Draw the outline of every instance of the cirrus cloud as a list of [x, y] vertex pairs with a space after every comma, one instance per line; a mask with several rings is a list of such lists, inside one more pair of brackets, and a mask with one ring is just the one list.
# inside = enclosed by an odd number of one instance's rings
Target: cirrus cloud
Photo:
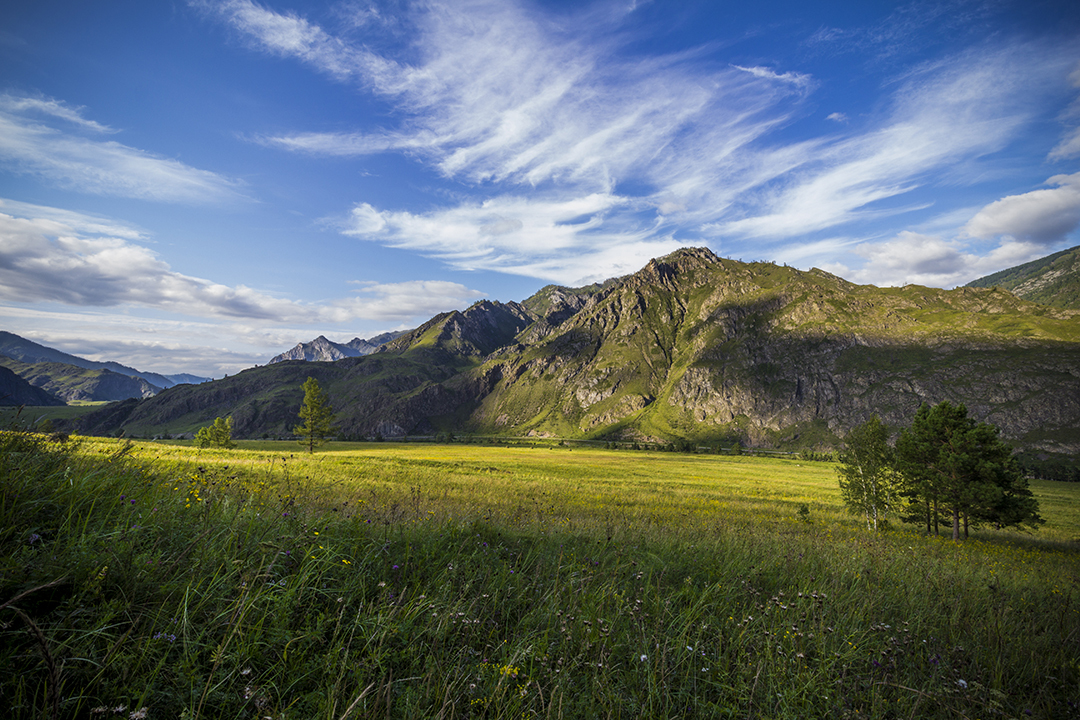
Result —
[[[99, 140], [97, 136], [113, 130], [83, 117], [81, 109], [74, 109], [55, 99], [18, 97], [9, 94], [0, 96], [0, 164], [20, 173], [38, 176], [53, 184], [89, 194], [115, 196], [155, 201], [185, 203], [217, 203], [243, 198], [241, 184], [211, 171], [194, 168], [176, 160], [163, 157], [113, 141]], [[48, 119], [63, 121], [63, 128], [46, 124], [37, 119], [43, 115]], [[67, 127], [92, 133], [93, 137], [85, 137]]]

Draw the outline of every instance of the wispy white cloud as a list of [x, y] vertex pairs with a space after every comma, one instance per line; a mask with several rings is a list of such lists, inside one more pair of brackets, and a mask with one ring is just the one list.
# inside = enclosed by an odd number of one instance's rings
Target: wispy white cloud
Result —
[[216, 7], [236, 29], [267, 50], [293, 56], [337, 78], [354, 80], [395, 103], [401, 113], [401, 127], [353, 133], [300, 133], [261, 140], [290, 149], [340, 155], [408, 149], [447, 176], [473, 182], [495, 181], [534, 186], [553, 181], [597, 191], [634, 176], [649, 176], [657, 160], [680, 156], [701, 164], [728, 155], [774, 126], [787, 112], [777, 106], [807, 83], [806, 75], [755, 68], [709, 67], [678, 56], [617, 61], [615, 40], [605, 39], [603, 28], [590, 27], [591, 35], [555, 32], [517, 3], [481, 2], [450, 6], [433, 3], [413, 17], [415, 63], [400, 63], [351, 46], [298, 17], [279, 14], [245, 0], [235, 0]]
[[[300, 132], [258, 139], [265, 144], [311, 154], [346, 156], [402, 152], [482, 198], [428, 211], [389, 210], [358, 202], [347, 226], [347, 233], [444, 259], [454, 267], [499, 270], [566, 282], [588, 262], [619, 257], [607, 250], [622, 242], [628, 258], [682, 244], [676, 237], [729, 245], [735, 242], [782, 242], [864, 220], [887, 217], [927, 207], [926, 201], [902, 203], [903, 196], [947, 179], [953, 185], [978, 182], [978, 160], [1007, 147], [1042, 108], [1075, 60], [1076, 47], [997, 39], [907, 71], [884, 89], [889, 95], [876, 114], [854, 123], [840, 110], [827, 116], [836, 123], [833, 134], [790, 141], [771, 134], [795, 121], [817, 81], [797, 68], [712, 64], [691, 54], [655, 58], [628, 51], [612, 18], [579, 31], [573, 23], [553, 22], [534, 7], [514, 2], [423, 3], [401, 14], [399, 30], [407, 25], [408, 46], [380, 53], [299, 16], [277, 12], [249, 0], [232, 0], [209, 7], [258, 48], [300, 61], [340, 81], [364, 87], [392, 105], [394, 124], [335, 133]], [[883, 23], [861, 38], [885, 54], [903, 39]], [[584, 222], [562, 221], [563, 207], [601, 199], [607, 205]], [[928, 20], [908, 7], [893, 18], [913, 28]]]
[[1041, 94], [1050, 83], [1056, 82], [1067, 56], [1053, 56], [1033, 46], [1013, 46], [994, 50], [979, 48], [949, 62], [923, 68], [898, 88], [892, 110], [878, 128], [839, 139], [816, 149], [815, 156], [806, 155], [801, 166], [763, 185], [746, 212], [747, 217], [720, 225], [723, 232], [754, 237], [785, 237], [832, 227], [858, 218], [898, 211], [877, 205], [935, 180], [927, 173], [1002, 149], [1031, 118], [1035, 105], [1024, 100]]
[[[80, 110], [71, 109], [58, 100], [0, 95], [0, 163], [17, 172], [39, 176], [60, 186], [91, 194], [116, 196], [158, 201], [188, 203], [215, 203], [242, 198], [242, 185], [216, 173], [191, 167], [179, 161], [162, 157], [112, 141], [95, 139], [97, 135], [110, 132], [109, 128], [84, 118]], [[46, 119], [61, 120], [79, 130], [92, 132], [95, 137], [89, 137], [44, 123], [37, 118], [44, 115]]]
[[6, 93], [0, 95], [0, 111], [20, 115], [42, 114], [64, 120], [81, 128], [99, 133], [112, 133], [116, 131], [95, 121], [83, 117], [83, 108], [73, 108], [58, 100], [52, 98], [42, 97], [17, 96]]
[[813, 78], [807, 74], [790, 71], [782, 73], [778, 73], [770, 68], [760, 66], [748, 67], [733, 65], [735, 69], [748, 73], [758, 78], [767, 80], [776, 81], [794, 86], [802, 90], [809, 89], [814, 83]]
[[364, 202], [354, 207], [342, 230], [348, 234], [400, 248], [416, 250], [442, 259], [454, 267], [466, 270], [497, 270], [564, 283], [588, 282], [637, 270], [651, 258], [673, 251], [685, 244], [653, 233], [653, 228], [608, 217], [635, 204], [630, 199], [607, 193], [597, 193], [569, 200], [505, 195], [491, 200], [420, 213], [379, 210]]
[[[35, 212], [28, 218], [0, 213], [0, 299], [9, 302], [43, 302], [86, 307], [138, 306], [208, 318], [245, 320], [276, 324], [331, 323], [361, 319], [387, 321], [403, 321], [457, 307], [483, 296], [478, 291], [450, 282], [381, 284], [363, 288], [362, 297], [345, 297], [317, 303], [303, 303], [243, 286], [231, 286], [175, 272], [155, 253], [129, 239], [98, 233], [119, 224], [69, 212], [24, 205]], [[4, 209], [13, 205], [5, 200]]]
[[0, 212], [24, 218], [33, 218], [39, 221], [50, 221], [56, 223], [55, 229], [82, 234], [103, 235], [130, 240], [146, 241], [149, 234], [144, 230], [110, 218], [18, 201], [6, 198], [0, 198]]

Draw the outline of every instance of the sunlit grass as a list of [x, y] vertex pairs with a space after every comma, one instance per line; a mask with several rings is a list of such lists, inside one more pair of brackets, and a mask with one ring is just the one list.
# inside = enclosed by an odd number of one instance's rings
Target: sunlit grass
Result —
[[62, 717], [113, 716], [145, 708], [148, 717], [903, 717], [1068, 717], [1080, 704], [1079, 486], [1035, 483], [1047, 525], [1032, 535], [980, 529], [964, 544], [898, 526], [874, 535], [842, 509], [832, 464], [745, 457], [522, 446], [331, 444], [312, 456], [287, 443], [243, 443], [235, 451], [197, 450], [187, 444], [85, 440], [77, 452], [10, 445], [4, 450], [1, 603], [58, 579], [14, 603], [40, 631], [44, 645], [11, 610], [1, 610], [0, 653], [0, 692], [15, 717]]

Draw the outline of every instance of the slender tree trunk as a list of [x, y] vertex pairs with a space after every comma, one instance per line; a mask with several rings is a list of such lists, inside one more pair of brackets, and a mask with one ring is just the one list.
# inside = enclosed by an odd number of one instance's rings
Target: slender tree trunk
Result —
[[940, 515], [937, 498], [933, 499], [933, 513], [934, 535], [936, 536], [940, 534], [940, 527], [939, 525]]
[[952, 540], [959, 540], [960, 524], [960, 513], [959, 508], [954, 506], [952, 510]]
[[927, 536], [931, 535], [931, 507], [929, 499], [925, 500], [926, 510], [926, 532]]
[[968, 537], [969, 531], [969, 515], [966, 510], [963, 515], [963, 533], [965, 541]]

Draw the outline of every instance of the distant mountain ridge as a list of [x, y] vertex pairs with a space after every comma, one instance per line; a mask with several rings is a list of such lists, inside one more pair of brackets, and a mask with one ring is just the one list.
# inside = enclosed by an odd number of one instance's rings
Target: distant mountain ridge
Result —
[[89, 369], [63, 363], [50, 362], [24, 363], [0, 355], [0, 365], [16, 373], [31, 385], [47, 392], [68, 404], [75, 402], [108, 402], [136, 398], [151, 397], [161, 390], [140, 377], [135, 377], [114, 372], [108, 369]]
[[1000, 287], [1024, 299], [1056, 307], [1080, 310], [1080, 245], [1028, 263], [1004, 270], [968, 283], [967, 287]]
[[0, 331], [0, 366], [10, 370], [31, 386], [40, 390], [55, 401], [41, 404], [61, 404], [80, 401], [114, 401], [152, 396], [165, 388], [182, 384], [206, 382], [210, 379], [185, 373], [172, 375], [142, 372], [115, 362], [97, 362], [78, 357], [31, 341], [9, 332]]
[[133, 377], [141, 378], [157, 388], [162, 389], [179, 384], [205, 382], [211, 379], [189, 374], [166, 375], [148, 372], [143, 372], [116, 362], [101, 362], [89, 360], [42, 345], [6, 331], [0, 331], [0, 355], [28, 364], [47, 362], [60, 363], [86, 369], [102, 369]]
[[302, 360], [312, 362], [330, 362], [349, 357], [357, 357], [371, 354], [378, 351], [380, 347], [402, 335], [403, 332], [386, 332], [369, 339], [356, 338], [346, 343], [337, 343], [329, 340], [322, 335], [307, 343], [299, 343], [293, 348], [270, 359], [269, 364], [278, 363], [291, 360]]
[[1031, 303], [999, 289], [858, 286], [821, 270], [802, 271], [769, 263], [746, 263], [720, 258], [704, 248], [688, 248], [652, 261], [636, 273], [585, 288], [546, 287], [522, 303], [478, 302], [466, 310], [444, 313], [384, 345], [380, 352], [328, 362], [283, 362], [251, 369], [205, 385], [175, 387], [143, 401], [129, 401], [83, 417], [80, 430], [93, 433], [174, 434], [190, 432], [219, 416], [232, 415], [235, 437], [287, 437], [296, 421], [305, 377], [314, 376], [329, 394], [343, 437], [420, 434], [446, 430], [469, 433], [700, 442], [789, 448], [834, 446], [847, 430], [875, 414], [894, 429], [909, 422], [920, 403], [947, 400], [966, 404], [974, 417], [995, 423], [1007, 438], [1027, 450], [1080, 453], [1080, 312]]

